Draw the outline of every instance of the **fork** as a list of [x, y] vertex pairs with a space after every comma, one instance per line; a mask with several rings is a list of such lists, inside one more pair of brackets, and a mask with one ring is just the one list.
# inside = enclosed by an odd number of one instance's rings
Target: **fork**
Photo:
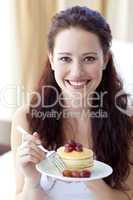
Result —
[[[62, 173], [64, 169], [65, 170], [66, 169], [66, 165], [65, 164], [58, 154], [57, 153], [56, 151], [50, 151], [45, 148], [41, 145], [37, 145], [40, 149], [46, 153], [46, 156], [48, 160], [54, 164], [59, 171], [60, 172]], [[21, 126], [18, 125], [16, 128], [17, 130], [18, 131], [23, 134], [22, 136], [26, 134], [30, 134], [28, 132], [24, 130]]]

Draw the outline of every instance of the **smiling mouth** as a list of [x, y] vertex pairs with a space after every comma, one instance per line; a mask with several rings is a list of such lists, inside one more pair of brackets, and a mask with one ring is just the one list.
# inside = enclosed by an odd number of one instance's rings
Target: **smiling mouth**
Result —
[[84, 80], [78, 81], [64, 80], [68, 83], [66, 84], [70, 84], [68, 85], [75, 89], [80, 89], [85, 87], [90, 81], [91, 80]]

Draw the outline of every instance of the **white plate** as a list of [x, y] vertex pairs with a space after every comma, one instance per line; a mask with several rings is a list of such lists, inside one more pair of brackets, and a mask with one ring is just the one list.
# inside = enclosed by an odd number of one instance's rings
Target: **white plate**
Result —
[[51, 163], [46, 159], [40, 162], [40, 163], [36, 165], [37, 170], [41, 173], [43, 174], [54, 178], [57, 179], [64, 181], [70, 182], [81, 181], [89, 181], [93, 180], [100, 179], [104, 178], [110, 175], [111, 173], [112, 175], [113, 170], [110, 166], [100, 161], [94, 160], [94, 165], [92, 170], [91, 171], [91, 176], [87, 178], [88, 177], [84, 178], [67, 177], [64, 176], [60, 173], [59, 172], [56, 168], [57, 167], [54, 167], [52, 163]]

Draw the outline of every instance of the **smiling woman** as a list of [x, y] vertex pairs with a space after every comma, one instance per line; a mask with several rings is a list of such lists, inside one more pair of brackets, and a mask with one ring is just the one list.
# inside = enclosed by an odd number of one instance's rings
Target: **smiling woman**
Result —
[[[74, 28], [70, 26], [68, 30], [66, 29], [57, 34], [55, 42], [55, 46], [53, 50], [49, 55], [51, 62], [52, 69], [53, 69], [55, 73], [55, 77], [56, 81], [64, 93], [71, 95], [75, 93], [78, 94], [80, 89], [85, 92], [85, 87], [89, 93], [93, 92], [99, 83], [102, 75], [102, 71], [105, 67], [108, 59], [108, 55], [104, 56], [103, 55], [103, 51], [98, 37], [90, 32], [89, 33], [85, 30], [86, 28], [84, 30], [79, 26], [78, 28], [78, 26]], [[51, 34], [49, 38], [53, 36]], [[67, 42], [70, 41], [70, 43]]]
[[[41, 200], [45, 197], [58, 200], [67, 198], [71, 200], [76, 199], [89, 200], [87, 199], [104, 200], [126, 200], [125, 190], [128, 188], [127, 194], [132, 193], [132, 158], [131, 158], [133, 122], [131, 117], [127, 114], [122, 113], [115, 105], [115, 98], [118, 92], [123, 89], [122, 83], [118, 76], [115, 68], [111, 50], [110, 49], [112, 38], [110, 28], [105, 19], [97, 12], [86, 7], [75, 6], [57, 13], [52, 20], [48, 36], [48, 59], [46, 63], [45, 69], [36, 90], [37, 95], [34, 95], [27, 109], [22, 108], [18, 110], [14, 118], [12, 132], [12, 147], [14, 150], [15, 160], [21, 168], [22, 174], [18, 173], [19, 166], [16, 164], [17, 181], [20, 182], [17, 186], [17, 192], [22, 200], [28, 199], [30, 195], [35, 200]], [[40, 174], [35, 168], [35, 164], [40, 162], [44, 157], [43, 152], [38, 148], [38, 144], [42, 143], [47, 149], [56, 149], [66, 143], [69, 139], [73, 139], [82, 144], [83, 146], [92, 148], [96, 156], [96, 159], [105, 162], [113, 168], [113, 173], [106, 179], [88, 183], [72, 183], [68, 185], [67, 183], [54, 180]], [[37, 113], [45, 113], [54, 111], [62, 114], [57, 122], [57, 115], [53, 118], [46, 115], [46, 118], [38, 118], [37, 115], [32, 115], [33, 111]], [[31, 133], [22, 139], [22, 145], [21, 140], [16, 131], [16, 127], [18, 124]], [[127, 94], [123, 93], [117, 100], [118, 105], [123, 109], [127, 109]], [[62, 115], [65, 109], [69, 112], [80, 112], [80, 117], [73, 117], [66, 118]], [[99, 115], [91, 118], [91, 113], [96, 113], [102, 110], [106, 112], [106, 119]], [[40, 103], [36, 105], [38, 98], [38, 93], [40, 98]], [[56, 104], [52, 105], [56, 98], [57, 98]], [[79, 103], [85, 101], [85, 105]], [[42, 87], [44, 91], [42, 94]]]
[[[61, 89], [64, 95], [72, 95], [75, 93], [76, 99], [77, 97], [77, 93], [85, 92], [84, 93], [83, 97], [85, 98], [85, 93], [87, 96], [87, 94], [92, 92], [96, 89], [100, 82], [102, 77], [103, 66], [106, 65], [107, 60], [108, 59], [104, 60], [104, 57], [100, 42], [98, 38], [95, 34], [86, 31], [78, 27], [77, 28], [73, 27], [70, 28], [60, 32], [56, 37], [55, 44], [53, 51], [53, 53], [50, 53], [49, 56], [51, 63], [52, 69], [54, 70], [55, 76], [56, 81]], [[67, 42], [69, 41], [70, 43]]]

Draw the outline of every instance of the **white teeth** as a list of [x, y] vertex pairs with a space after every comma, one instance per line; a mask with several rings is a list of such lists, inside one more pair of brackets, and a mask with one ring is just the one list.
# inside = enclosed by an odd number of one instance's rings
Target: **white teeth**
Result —
[[76, 86], [80, 86], [85, 85], [87, 81], [76, 82], [74, 81], [69, 81], [70, 84]]

